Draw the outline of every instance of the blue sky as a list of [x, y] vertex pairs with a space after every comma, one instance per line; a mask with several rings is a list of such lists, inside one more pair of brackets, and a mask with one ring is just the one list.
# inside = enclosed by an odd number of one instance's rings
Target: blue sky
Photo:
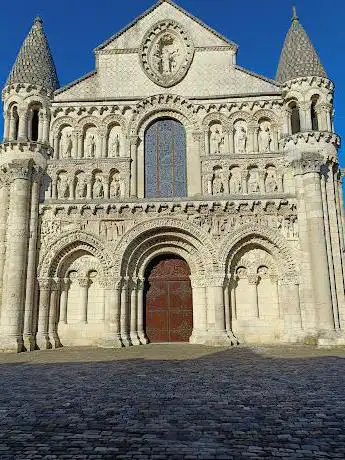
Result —
[[[270, 78], [274, 78], [282, 45], [290, 23], [292, 4], [296, 5], [299, 18], [310, 37], [330, 78], [336, 84], [335, 107], [336, 111], [335, 120], [336, 130], [341, 136], [345, 136], [345, 54], [344, 50], [345, 0], [266, 0], [262, 1], [248, 0], [241, 2], [233, 0], [177, 0], [178, 4], [239, 45], [238, 64]], [[2, 21], [0, 29], [0, 86], [3, 87], [8, 74], [23, 40], [30, 29], [34, 17], [38, 15], [43, 18], [45, 30], [53, 53], [61, 85], [64, 85], [88, 72], [94, 68], [93, 49], [109, 37], [118, 31], [153, 4], [154, 0], [100, 0], [96, 2], [88, 0], [61, 0], [57, 3], [45, 0], [20, 0], [13, 2], [2, 0], [1, 11]], [[340, 161], [345, 167], [345, 149]], [[2, 120], [0, 120], [0, 132], [2, 133]]]

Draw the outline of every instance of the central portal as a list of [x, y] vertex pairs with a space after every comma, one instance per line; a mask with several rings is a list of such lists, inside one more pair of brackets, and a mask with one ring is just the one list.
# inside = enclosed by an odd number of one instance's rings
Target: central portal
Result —
[[145, 315], [146, 335], [151, 343], [158, 342], [188, 342], [192, 333], [193, 325], [192, 298], [192, 291], [190, 279], [190, 270], [188, 264], [183, 259], [173, 255], [167, 255], [155, 258], [147, 267], [145, 279], [146, 280], [145, 293]]

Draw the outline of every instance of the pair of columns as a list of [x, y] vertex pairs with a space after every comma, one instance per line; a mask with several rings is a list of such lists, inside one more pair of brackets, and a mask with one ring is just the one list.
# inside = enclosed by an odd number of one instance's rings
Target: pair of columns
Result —
[[[4, 137], [5, 141], [15, 141], [26, 142], [32, 140], [32, 122], [34, 113], [32, 109], [27, 109], [19, 108], [16, 114], [13, 113], [13, 109], [5, 118]], [[41, 109], [43, 108], [38, 108], [38, 135], [37, 142], [46, 144], [50, 143], [49, 142], [50, 113], [46, 110]]]

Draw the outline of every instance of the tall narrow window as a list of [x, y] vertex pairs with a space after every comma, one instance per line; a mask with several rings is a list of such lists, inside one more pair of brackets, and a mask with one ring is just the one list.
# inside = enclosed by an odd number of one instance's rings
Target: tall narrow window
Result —
[[38, 140], [39, 124], [39, 110], [37, 109], [33, 109], [32, 112], [31, 131], [31, 139], [32, 141], [36, 141]]
[[301, 128], [300, 123], [300, 119], [299, 108], [296, 102], [292, 102], [289, 106], [289, 107], [291, 111], [291, 130], [292, 134], [294, 134], [300, 132]]
[[183, 125], [179, 122], [170, 118], [157, 120], [149, 126], [145, 134], [145, 197], [183, 197], [187, 195], [186, 166], [186, 134]]
[[319, 129], [318, 116], [315, 109], [316, 105], [318, 101], [319, 96], [314, 96], [312, 97], [311, 106], [311, 114], [312, 130], [318, 131]]

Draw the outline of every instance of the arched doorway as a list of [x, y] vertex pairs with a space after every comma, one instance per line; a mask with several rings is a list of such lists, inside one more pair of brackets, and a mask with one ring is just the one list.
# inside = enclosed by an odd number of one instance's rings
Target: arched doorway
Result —
[[186, 164], [186, 133], [183, 125], [177, 120], [170, 118], [165, 118], [154, 121], [147, 129], [145, 133], [145, 196], [150, 198], [155, 197], [183, 197], [187, 196]]
[[150, 342], [188, 342], [192, 333], [193, 325], [192, 298], [192, 291], [190, 279], [190, 270], [188, 265], [185, 260], [177, 256], [171, 255], [163, 255], [155, 258], [148, 266], [145, 273], [145, 290], [144, 294], [145, 306], [144, 314], [146, 334]]

